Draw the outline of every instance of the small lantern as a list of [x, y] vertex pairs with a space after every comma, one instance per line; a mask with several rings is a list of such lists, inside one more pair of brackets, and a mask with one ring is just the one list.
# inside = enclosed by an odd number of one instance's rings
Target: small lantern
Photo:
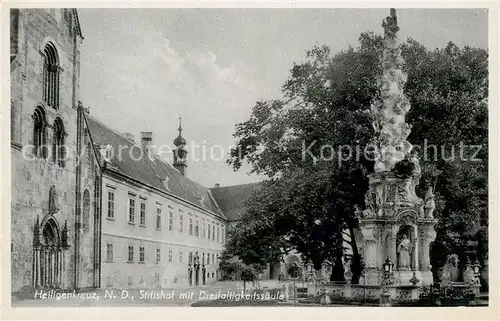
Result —
[[384, 272], [388, 273], [388, 274], [392, 273], [393, 269], [393, 264], [389, 258], [388, 257], [383, 265]]

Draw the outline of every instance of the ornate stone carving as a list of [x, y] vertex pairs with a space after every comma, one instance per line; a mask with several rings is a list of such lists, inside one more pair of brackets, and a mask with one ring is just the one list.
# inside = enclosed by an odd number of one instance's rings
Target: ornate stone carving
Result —
[[399, 31], [399, 27], [397, 25], [397, 21], [396, 10], [394, 9], [390, 9], [390, 16], [385, 18], [383, 21], [382, 26], [384, 29], [384, 36], [388, 38], [394, 38], [396, 37], [396, 33]]
[[433, 217], [433, 213], [435, 209], [436, 204], [435, 206], [434, 195], [433, 190], [431, 186], [430, 185], [426, 193], [425, 200], [424, 210], [425, 212], [425, 218], [429, 218], [432, 219]]
[[404, 225], [416, 225], [417, 221], [416, 216], [416, 212], [409, 210], [407, 210], [403, 212], [398, 214], [396, 220], [399, 224]]
[[459, 260], [457, 255], [455, 254], [451, 254], [447, 256], [447, 260], [445, 265], [440, 269], [440, 281], [445, 284], [447, 283], [456, 281], [458, 277], [458, 268]]
[[385, 228], [381, 226], [377, 226], [373, 228], [372, 233], [373, 236], [375, 240], [382, 240], [385, 238], [383, 237], [385, 233]]
[[389, 202], [394, 202], [396, 199], [396, 195], [397, 189], [395, 185], [393, 184], [388, 184], [387, 187], [387, 196], [386, 200]]
[[[381, 255], [387, 255], [392, 259], [401, 263], [400, 270], [408, 270], [413, 268], [417, 271], [426, 270], [429, 266], [429, 245], [436, 235], [428, 235], [437, 221], [432, 218], [432, 211], [428, 212], [424, 211], [425, 202], [415, 193], [421, 173], [418, 155], [407, 139], [411, 131], [411, 125], [406, 123], [405, 118], [411, 106], [403, 91], [408, 76], [402, 69], [404, 61], [401, 55], [400, 43], [396, 35], [398, 29], [395, 9], [391, 9], [391, 15], [382, 23], [385, 31], [382, 65], [382, 73], [379, 78], [380, 98], [376, 98], [372, 103], [369, 111], [372, 117], [372, 125], [375, 132], [375, 173], [369, 175], [369, 189], [365, 195], [365, 210], [356, 209], [356, 215], [359, 219], [360, 227], [363, 237], [358, 246], [364, 251], [363, 256], [367, 274], [364, 279], [367, 283], [381, 285], [377, 276], [380, 271]], [[408, 285], [408, 273], [396, 276], [402, 285]], [[407, 241], [401, 242], [402, 234], [407, 234]], [[418, 276], [427, 282], [426, 276]], [[402, 251], [405, 258], [400, 258]], [[426, 213], [431, 213], [428, 219]]]
[[351, 260], [349, 259], [347, 259], [344, 264], [343, 266], [344, 270], [344, 277], [345, 281], [349, 284], [351, 283], [352, 275], [353, 275], [351, 271]]
[[426, 237], [429, 241], [433, 241], [436, 237], [436, 232], [432, 230], [431, 230], [426, 233]]
[[372, 125], [378, 137], [376, 138], [377, 154], [375, 160], [375, 172], [392, 171], [396, 163], [400, 162], [408, 156], [413, 146], [406, 140], [411, 130], [411, 126], [405, 122], [405, 116], [410, 108], [410, 104], [403, 91], [404, 85], [407, 79], [407, 74], [401, 70], [404, 63], [401, 53], [399, 42], [396, 34], [399, 29], [397, 22], [396, 11], [391, 8], [391, 15], [383, 21], [385, 49], [383, 53], [382, 63], [383, 73], [378, 79], [381, 95], [381, 99], [373, 102], [370, 108], [370, 112], [373, 118]]
[[405, 233], [403, 236], [397, 247], [398, 259], [398, 268], [400, 269], [402, 268], [409, 269], [411, 265], [411, 255], [410, 255], [413, 247], [411, 241]]

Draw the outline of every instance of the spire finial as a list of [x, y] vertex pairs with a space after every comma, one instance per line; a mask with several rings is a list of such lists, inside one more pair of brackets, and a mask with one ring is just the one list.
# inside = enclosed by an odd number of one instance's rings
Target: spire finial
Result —
[[182, 119], [183, 118], [179, 117], [179, 122], [178, 133], [179, 131], [178, 137], [174, 140], [174, 144], [175, 146], [186, 145], [186, 141], [182, 136], [182, 122], [181, 124]]

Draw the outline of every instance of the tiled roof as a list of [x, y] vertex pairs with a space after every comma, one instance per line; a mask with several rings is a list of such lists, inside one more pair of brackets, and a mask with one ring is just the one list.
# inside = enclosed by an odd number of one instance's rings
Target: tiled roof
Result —
[[219, 207], [230, 221], [235, 221], [240, 219], [241, 215], [245, 212], [246, 208], [245, 202], [251, 194], [253, 190], [259, 187], [261, 183], [249, 183], [251, 184], [246, 184], [230, 186], [210, 188], [213, 195]]
[[[102, 146], [109, 145], [112, 151], [109, 169], [167, 193], [172, 194], [183, 200], [187, 201], [213, 213], [221, 218], [225, 218], [224, 214], [220, 211], [211, 194], [210, 190], [197, 183], [192, 181], [185, 177], [178, 171], [160, 157], [156, 157], [152, 160], [148, 157], [140, 157], [141, 153], [141, 147], [128, 139], [124, 135], [117, 132], [89, 115], [85, 115], [94, 146]], [[119, 151], [121, 147], [122, 151], [120, 158]]]

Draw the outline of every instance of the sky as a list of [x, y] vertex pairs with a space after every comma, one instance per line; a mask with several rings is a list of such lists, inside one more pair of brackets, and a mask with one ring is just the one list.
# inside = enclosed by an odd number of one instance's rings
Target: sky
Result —
[[[186, 176], [209, 188], [218, 183], [222, 186], [248, 183], [263, 180], [259, 175], [248, 175], [249, 165], [236, 173], [225, 162], [229, 148], [236, 142], [232, 135], [237, 123], [247, 120], [256, 101], [280, 98], [282, 86], [288, 77], [294, 62], [299, 63], [304, 60], [306, 51], [316, 45], [329, 45], [333, 53], [356, 46], [359, 35], [368, 30], [382, 34], [381, 22], [389, 13], [389, 9], [77, 9], [84, 38], [81, 48], [80, 98], [85, 106], [89, 106], [91, 115], [119, 132], [134, 134], [136, 142], [140, 142], [140, 131], [154, 132], [153, 144], [170, 146], [177, 135], [178, 118], [182, 117], [183, 136], [191, 146]], [[466, 45], [488, 49], [487, 11], [483, 9], [398, 9], [399, 38], [411, 37], [429, 48], [442, 48], [450, 41], [461, 47]]]

